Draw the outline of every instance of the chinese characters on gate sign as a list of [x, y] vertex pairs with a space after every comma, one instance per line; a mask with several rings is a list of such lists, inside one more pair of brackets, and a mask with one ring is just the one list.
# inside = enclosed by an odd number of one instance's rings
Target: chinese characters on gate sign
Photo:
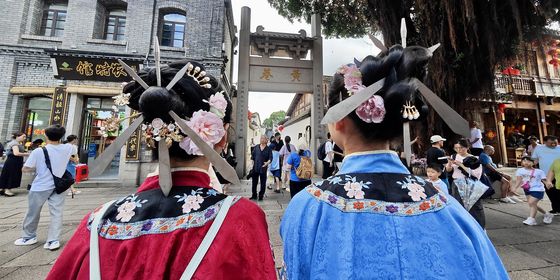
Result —
[[264, 68], [262, 74], [260, 78], [262, 80], [271, 80], [269, 79], [273, 77], [273, 76], [270, 68]]

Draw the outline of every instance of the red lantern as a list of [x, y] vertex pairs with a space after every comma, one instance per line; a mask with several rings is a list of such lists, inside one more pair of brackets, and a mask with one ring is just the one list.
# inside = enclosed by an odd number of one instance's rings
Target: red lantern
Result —
[[252, 114], [249, 110], [248, 112], [248, 120], [250, 121], [252, 118]]
[[512, 67], [509, 67], [507, 68], [502, 71], [502, 74], [509, 75], [520, 75], [521, 73], [519, 69], [516, 69]]
[[500, 103], [502, 104], [498, 104], [498, 109], [501, 114], [503, 114], [506, 107], [506, 104]]
[[278, 129], [279, 132], [282, 132], [284, 128], [284, 126], [283, 125], [279, 125], [277, 129]]

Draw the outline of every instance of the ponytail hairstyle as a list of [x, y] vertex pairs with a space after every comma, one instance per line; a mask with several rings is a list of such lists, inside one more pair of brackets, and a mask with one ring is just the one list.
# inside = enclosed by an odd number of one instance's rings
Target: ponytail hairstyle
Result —
[[284, 140], [286, 147], [289, 153], [290, 151], [291, 153], [291, 148], [290, 141], [291, 143], [291, 138], [290, 136], [286, 136]]

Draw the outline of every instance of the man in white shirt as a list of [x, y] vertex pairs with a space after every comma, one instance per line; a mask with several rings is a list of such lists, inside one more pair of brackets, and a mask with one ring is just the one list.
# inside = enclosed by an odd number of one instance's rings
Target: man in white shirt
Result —
[[334, 150], [333, 152], [334, 143], [332, 142], [330, 133], [327, 133], [327, 141], [325, 144], [325, 158], [321, 161], [323, 161], [323, 174], [322, 178], [325, 179], [329, 177], [333, 174], [334, 168]]
[[62, 216], [65, 194], [56, 194], [53, 176], [62, 177], [66, 170], [66, 167], [72, 155], [77, 153], [76, 147], [71, 144], [61, 144], [60, 141], [66, 132], [64, 127], [56, 124], [45, 129], [45, 134], [47, 138], [47, 144], [45, 148], [48, 153], [51, 164], [52, 172], [47, 168], [44, 152], [42, 148], [34, 149], [22, 168], [22, 172], [27, 172], [36, 171], [36, 175], [32, 183], [28, 196], [28, 210], [23, 222], [23, 232], [22, 237], [16, 240], [14, 244], [19, 246], [37, 244], [37, 238], [36, 233], [40, 217], [40, 213], [44, 204], [48, 201], [50, 216], [50, 223], [48, 231], [48, 236], [44, 248], [51, 250], [57, 250], [60, 246], [59, 238], [62, 227]]
[[475, 121], [471, 121], [470, 128], [471, 126], [470, 135], [471, 135], [469, 140], [471, 147], [471, 153], [476, 156], [479, 156], [481, 152], [482, 153], [484, 146], [482, 142], [482, 135], [481, 131], [478, 127], [478, 123]]
[[[543, 170], [546, 175], [550, 171], [552, 164], [556, 159], [560, 159], [560, 148], [558, 145], [558, 138], [552, 135], [544, 136], [544, 145], [540, 145], [536, 147], [532, 153], [531, 157], [535, 160], [535, 164], [539, 164], [539, 169]], [[551, 202], [552, 209], [549, 213], [556, 215], [560, 215], [560, 191], [555, 188], [547, 188], [546, 192]]]

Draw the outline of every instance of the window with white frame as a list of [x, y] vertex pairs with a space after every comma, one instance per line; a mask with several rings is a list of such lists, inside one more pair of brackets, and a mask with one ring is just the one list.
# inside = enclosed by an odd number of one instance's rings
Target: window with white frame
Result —
[[180, 48], [184, 47], [184, 40], [186, 21], [186, 16], [182, 14], [175, 12], [171, 12], [173, 13], [168, 13], [163, 16], [162, 28], [161, 37], [161, 44], [164, 46], [175, 47]]

